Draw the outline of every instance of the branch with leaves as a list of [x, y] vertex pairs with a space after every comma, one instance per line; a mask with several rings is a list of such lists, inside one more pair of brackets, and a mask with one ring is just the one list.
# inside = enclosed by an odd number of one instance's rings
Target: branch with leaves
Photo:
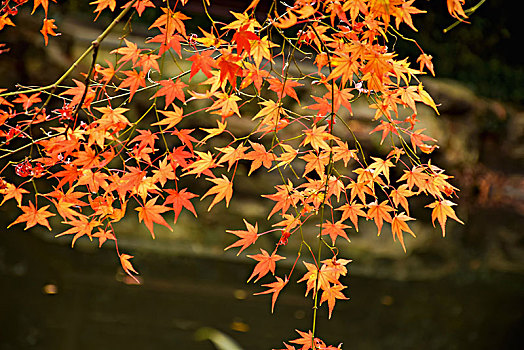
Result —
[[[51, 85], [14, 91], [0, 90], [0, 192], [3, 204], [14, 199], [21, 213], [11, 225], [24, 224], [26, 229], [39, 225], [53, 231], [55, 215], [69, 228], [55, 236], [70, 236], [72, 246], [83, 237], [97, 240], [99, 246], [113, 242], [123, 270], [134, 279], [137, 272], [130, 260], [133, 256], [119, 251], [117, 224], [127, 215], [136, 215], [154, 238], [158, 224], [171, 229], [183, 210], [198, 216], [193, 200], [210, 200], [208, 211], [219, 205], [230, 206], [242, 166], [249, 169], [247, 176], [256, 176], [264, 172], [276, 172], [281, 181], [272, 193], [260, 195], [273, 204], [267, 218], [274, 228], [259, 233], [258, 223], [245, 219], [245, 229], [227, 230], [238, 239], [226, 248], [242, 253], [269, 232], [280, 236], [271, 253], [265, 250], [246, 256], [258, 262], [247, 282], [275, 278], [259, 293], [272, 295], [271, 311], [289, 281], [305, 282], [306, 297], [311, 294], [314, 312], [311, 329], [285, 344], [286, 349], [340, 349], [326, 344], [317, 335], [317, 310], [326, 303], [330, 318], [338, 301], [348, 299], [345, 285], [350, 259], [340, 257], [338, 247], [349, 244], [352, 230], [358, 231], [362, 219], [374, 222], [378, 236], [386, 224], [405, 252], [404, 234], [416, 235], [410, 227], [410, 199], [426, 196], [433, 223], [438, 222], [444, 236], [448, 217], [461, 223], [453, 208], [457, 189], [449, 182], [452, 177], [431, 162], [431, 154], [437, 147], [437, 141], [418, 127], [417, 106], [427, 105], [438, 114], [437, 106], [419, 79], [428, 72], [435, 76], [432, 59], [417, 43], [399, 32], [406, 29], [416, 30], [411, 16], [424, 13], [413, 6], [414, 0], [366, 0], [324, 1], [298, 0], [290, 7], [274, 1], [262, 24], [256, 18], [258, 0], [253, 1], [243, 13], [231, 12], [232, 20], [225, 24], [213, 18], [208, 10], [214, 6], [206, 1], [202, 5], [210, 24], [198, 34], [187, 34], [186, 24], [190, 17], [183, 12], [187, 1], [164, 2], [160, 8], [149, 0], [133, 0], [124, 5], [114, 20], [66, 72]], [[129, 15], [141, 17], [146, 10], [154, 19], [148, 27], [151, 34], [144, 44], [123, 38], [122, 45], [111, 50], [112, 60], [98, 61], [99, 44]], [[380, 132], [385, 157], [365, 151], [355, 134], [352, 105], [358, 99], [367, 100], [377, 126], [370, 133]], [[421, 50], [415, 66], [385, 45], [391, 37], [401, 37], [414, 43]], [[41, 6], [45, 14], [42, 32], [45, 45], [57, 35], [55, 20], [48, 18], [48, 1], [33, 0], [33, 12]], [[277, 252], [292, 239], [300, 246], [292, 269], [284, 273], [277, 263], [286, 258]], [[29, 1], [4, 1], [0, 13], [0, 30], [12, 25], [18, 7]], [[61, 86], [90, 53], [93, 59], [83, 79], [73, 79], [75, 86]], [[107, 11], [117, 11], [115, 0], [94, 1], [96, 17]], [[451, 15], [460, 20], [466, 17], [462, 9], [463, 0], [447, 0]], [[185, 186], [185, 178], [210, 184], [204, 194]], [[191, 65], [174, 76], [165, 76], [166, 63]], [[242, 134], [230, 126], [232, 119], [242, 118], [249, 131]], [[204, 114], [213, 126], [198, 127], [196, 115]], [[148, 103], [145, 112], [136, 113], [136, 101]], [[175, 216], [172, 224], [165, 220], [169, 214]], [[294, 267], [305, 267], [305, 274]]]

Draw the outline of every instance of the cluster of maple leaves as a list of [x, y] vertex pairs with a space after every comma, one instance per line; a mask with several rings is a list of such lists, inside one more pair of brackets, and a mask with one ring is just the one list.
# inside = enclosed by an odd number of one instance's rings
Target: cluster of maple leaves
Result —
[[[351, 229], [359, 230], [359, 220], [373, 220], [379, 234], [386, 223], [405, 251], [404, 232], [415, 236], [409, 225], [409, 198], [424, 195], [430, 198], [431, 220], [440, 224], [444, 236], [448, 217], [459, 222], [450, 199], [456, 192], [444, 171], [431, 163], [428, 156], [437, 146], [435, 140], [417, 128], [417, 102], [438, 109], [418, 78], [426, 70], [434, 75], [432, 57], [421, 50], [417, 68], [411, 68], [408, 59], [401, 59], [385, 45], [389, 36], [397, 36], [402, 22], [414, 30], [411, 15], [423, 13], [412, 5], [415, 0], [297, 0], [292, 7], [284, 8], [275, 1], [263, 24], [255, 16], [258, 0], [253, 1], [243, 13], [232, 13], [235, 19], [226, 24], [213, 20], [199, 35], [186, 32], [187, 15], [180, 11], [187, 1], [176, 1], [158, 8], [151, 0], [132, 0], [121, 9], [141, 16], [145, 10], [159, 14], [149, 28], [148, 49], [124, 37], [122, 45], [111, 52], [115, 59], [104, 63], [93, 61], [84, 81], [72, 79], [76, 86], [57, 91], [58, 85], [10, 92], [0, 89], [0, 190], [3, 202], [13, 199], [22, 212], [11, 225], [22, 223], [27, 229], [40, 224], [52, 230], [48, 219], [57, 215], [68, 228], [56, 236], [71, 236], [72, 247], [80, 237], [98, 238], [99, 246], [113, 240], [124, 271], [134, 278], [131, 255], [119, 252], [116, 224], [134, 210], [154, 238], [154, 223], [172, 229], [165, 216], [172, 213], [175, 225], [183, 209], [197, 216], [192, 200], [212, 197], [208, 210], [224, 200], [226, 208], [232, 198], [239, 165], [249, 167], [248, 176], [260, 169], [278, 172], [283, 180], [274, 193], [261, 195], [274, 204], [267, 218], [280, 217], [273, 225], [281, 237], [271, 254], [264, 250], [248, 257], [257, 261], [250, 279], [256, 282], [268, 274], [275, 275], [277, 262], [286, 258], [277, 254], [279, 247], [296, 238], [312, 254], [302, 261], [307, 271], [297, 281], [306, 283], [306, 297], [311, 291], [316, 305], [327, 302], [330, 318], [337, 300], [347, 299], [340, 277], [346, 276], [349, 260], [338, 258], [336, 245], [349, 240]], [[352, 101], [365, 97], [375, 112], [376, 129], [391, 146], [385, 157], [367, 156], [351, 129]], [[245, 220], [246, 230], [227, 230], [239, 238], [225, 249], [239, 248], [238, 255], [269, 231], [258, 233], [258, 225]], [[320, 252], [314, 255], [303, 233], [305, 222], [318, 222], [318, 246], [327, 248], [330, 258], [322, 260]], [[275, 282], [262, 285], [268, 289], [256, 294], [272, 294], [272, 311], [280, 291], [287, 285], [302, 254], [299, 250], [293, 269], [283, 277], [275, 276]], [[304, 349], [339, 349], [326, 345], [316, 336], [314, 329], [289, 342]], [[15, 25], [11, 19], [27, 0], [2, 1], [0, 28]], [[211, 184], [207, 192], [200, 196], [179, 185], [181, 177], [203, 177]], [[48, 0], [33, 0], [33, 12], [42, 6], [45, 15], [42, 33], [47, 46], [50, 35], [56, 37], [54, 19], [48, 19]], [[166, 60], [188, 60], [191, 68], [171, 78], [161, 75]], [[139, 117], [128, 107], [138, 93], [150, 99], [150, 107]], [[228, 118], [242, 118], [252, 130], [245, 135], [235, 135], [228, 127]], [[195, 129], [191, 120], [197, 112], [205, 112], [217, 127]], [[95, 14], [116, 10], [116, 0], [96, 0]], [[451, 15], [465, 19], [461, 0], [447, 0]], [[313, 95], [298, 93], [309, 87]], [[209, 147], [209, 139], [223, 147]], [[50, 108], [58, 100], [62, 106]], [[296, 348], [285, 343], [286, 349]]]

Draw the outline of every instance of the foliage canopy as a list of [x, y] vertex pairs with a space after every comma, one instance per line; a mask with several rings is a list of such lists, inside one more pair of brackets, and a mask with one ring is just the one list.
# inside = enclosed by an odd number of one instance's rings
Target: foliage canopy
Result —
[[[311, 331], [298, 331], [300, 337], [285, 344], [286, 349], [339, 349], [325, 344], [316, 333], [317, 308], [326, 303], [330, 318], [337, 301], [347, 299], [343, 282], [349, 260], [339, 256], [337, 246], [349, 242], [352, 228], [358, 231], [360, 220], [373, 220], [379, 235], [387, 224], [405, 252], [404, 233], [416, 236], [410, 227], [410, 198], [428, 196], [432, 222], [438, 222], [444, 236], [447, 218], [461, 222], [454, 212], [452, 199], [457, 189], [449, 183], [451, 176], [431, 162], [431, 152], [438, 147], [435, 139], [418, 127], [417, 106], [424, 104], [438, 112], [437, 106], [419, 79], [426, 71], [435, 76], [432, 59], [416, 42], [400, 34], [399, 30], [415, 30], [411, 16], [423, 13], [414, 6], [414, 0], [297, 0], [292, 6], [273, 1], [262, 22], [256, 17], [259, 0], [255, 0], [241, 13], [232, 13], [233, 19], [225, 24], [209, 16], [210, 0], [202, 2], [209, 24], [199, 35], [186, 33], [186, 22], [192, 19], [183, 12], [188, 0], [168, 1], [132, 0], [119, 9], [115, 0], [93, 0], [95, 21], [102, 12], [118, 12], [114, 20], [66, 72], [50, 86], [0, 91], [0, 193], [4, 196], [0, 205], [14, 199], [21, 213], [12, 224], [25, 224], [25, 230], [39, 224], [51, 230], [55, 218], [69, 227], [55, 236], [71, 236], [71, 245], [85, 236], [102, 246], [112, 240], [123, 270], [133, 278], [137, 273], [130, 260], [134, 257], [119, 250], [117, 223], [127, 215], [136, 215], [154, 237], [157, 224], [172, 228], [183, 210], [198, 216], [192, 201], [209, 197], [208, 212], [216, 205], [230, 205], [242, 167], [249, 168], [247, 176], [263, 171], [277, 172], [282, 182], [262, 197], [274, 203], [267, 220], [274, 220], [274, 229], [260, 233], [258, 223], [244, 219], [245, 229], [227, 230], [237, 239], [226, 248], [242, 252], [270, 231], [281, 236], [273, 250], [247, 256], [257, 262], [248, 281], [256, 282], [270, 273], [276, 277], [259, 294], [272, 294], [271, 310], [290, 279], [306, 283], [306, 297], [312, 293], [314, 314]], [[125, 31], [120, 46], [111, 50], [112, 60], [98, 62], [99, 45], [118, 23], [147, 12], [155, 18], [149, 25], [150, 36], [145, 43], [133, 42]], [[46, 46], [60, 34], [48, 0], [6, 0], [1, 3], [0, 31], [15, 25], [18, 7], [32, 4], [32, 12], [44, 16], [41, 31]], [[367, 153], [352, 130], [352, 103], [359, 98], [366, 99], [374, 112], [375, 132], [380, 134], [385, 156]], [[291, 239], [301, 242], [291, 271], [277, 271], [278, 250]], [[409, 40], [421, 50], [415, 63], [396, 54], [392, 40]], [[208, 191], [201, 196], [179, 185], [183, 176], [208, 182]], [[73, 78], [73, 86], [63, 86], [78, 64], [92, 54], [91, 65], [83, 77]], [[450, 14], [460, 20], [466, 19], [462, 0], [446, 0]], [[174, 76], [165, 76], [166, 63], [185, 61], [191, 67]], [[147, 111], [134, 118], [130, 112], [139, 96], [149, 99]], [[198, 128], [191, 116], [204, 111], [215, 127]], [[303, 228], [306, 222], [316, 222], [318, 235], [311, 240]], [[230, 124], [241, 117], [250, 130], [242, 135]], [[306, 272], [298, 277], [294, 267], [303, 262]], [[165, 219], [171, 212], [175, 216], [172, 224]]]

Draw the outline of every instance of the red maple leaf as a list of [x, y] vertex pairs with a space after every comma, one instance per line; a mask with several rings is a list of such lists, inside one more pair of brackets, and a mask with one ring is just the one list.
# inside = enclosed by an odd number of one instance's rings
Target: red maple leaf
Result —
[[208, 78], [212, 78], [211, 68], [216, 67], [215, 59], [212, 57], [213, 51], [209, 50], [201, 53], [196, 53], [192, 56], [186, 59], [193, 62], [191, 67], [190, 80], [191, 80], [193, 76], [201, 70]]
[[174, 81], [170, 79], [166, 80], [163, 80], [158, 83], [162, 86], [155, 94], [152, 98], [155, 98], [161, 96], [165, 96], [165, 105], [166, 109], [177, 97], [180, 101], [185, 102], [185, 97], [184, 93], [183, 88], [187, 86], [186, 84], [179, 80]]

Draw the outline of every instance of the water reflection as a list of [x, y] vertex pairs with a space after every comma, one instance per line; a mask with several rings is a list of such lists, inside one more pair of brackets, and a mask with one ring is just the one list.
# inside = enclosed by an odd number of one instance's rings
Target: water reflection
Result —
[[[129, 284], [119, 270], [113, 251], [82, 252], [44, 241], [26, 232], [4, 234], [0, 243], [0, 280], [2, 288], [0, 318], [0, 349], [213, 349], [237, 346], [243, 349], [269, 349], [282, 347], [282, 341], [296, 338], [295, 329], [310, 329], [311, 305], [303, 297], [303, 286], [291, 284], [279, 298], [274, 315], [270, 315], [270, 297], [251, 295], [260, 288], [244, 282], [251, 272], [251, 266], [233, 262], [134, 252], [142, 281], [140, 286]], [[350, 301], [337, 303], [332, 320], [327, 320], [325, 307], [321, 308], [319, 330], [326, 342], [336, 344], [343, 342], [346, 349], [524, 349], [522, 337], [524, 314], [524, 277], [504, 274], [485, 275], [465, 273], [438, 280], [401, 282], [385, 279], [375, 279], [352, 276], [348, 279]]]

